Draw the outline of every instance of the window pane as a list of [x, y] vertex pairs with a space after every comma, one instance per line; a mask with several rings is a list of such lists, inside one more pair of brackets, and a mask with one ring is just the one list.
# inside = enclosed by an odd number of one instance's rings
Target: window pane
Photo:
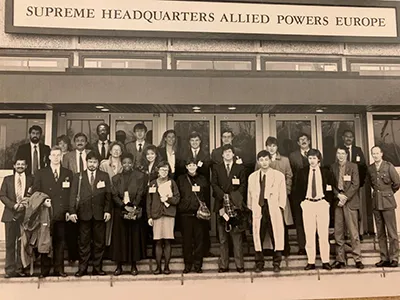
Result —
[[36, 57], [0, 57], [0, 71], [65, 71], [66, 68], [68, 68], [68, 58], [60, 58], [42, 57], [44, 58], [39, 57], [35, 58]]
[[[342, 137], [344, 130], [351, 130], [353, 133], [355, 129], [355, 125], [354, 121], [321, 121], [322, 132], [323, 156], [323, 161], [324, 165], [330, 165], [334, 163], [336, 159], [336, 155], [335, 148], [340, 145], [343, 145]], [[355, 145], [360, 146], [356, 143], [359, 141], [355, 141]]]
[[183, 150], [184, 149], [189, 147], [189, 142], [188, 138], [190, 133], [194, 131], [199, 132], [202, 138], [202, 142], [201, 145], [202, 149], [206, 151], [206, 152], [210, 152], [210, 126], [209, 121], [174, 121], [174, 129], [177, 135], [177, 140], [179, 148]]
[[127, 69], [162, 69], [162, 59], [149, 59], [143, 58], [131, 59], [125, 58], [117, 59], [119, 58], [114, 59], [100, 58], [84, 58], [84, 68], [104, 68]]
[[300, 133], [307, 133], [311, 138], [311, 121], [276, 121], [276, 127], [278, 143], [278, 148], [281, 155], [288, 156], [292, 152], [298, 149], [299, 147], [297, 143], [297, 139]]
[[42, 142], [43, 142], [45, 134], [45, 115], [25, 115], [11, 116], [8, 114], [1, 114], [0, 117], [0, 169], [13, 169], [13, 159], [19, 145], [29, 142], [29, 136], [28, 131], [30, 126], [35, 125], [39, 125], [43, 129]]
[[368, 76], [400, 76], [400, 64], [390, 64], [370, 63], [352, 63], [351, 66], [351, 71], [354, 72], [359, 72], [360, 75]]
[[252, 70], [252, 61], [229, 61], [207, 60], [177, 60], [176, 65], [177, 63], [177, 69], [186, 70], [191, 70], [189, 69], [196, 70]]
[[373, 116], [374, 136], [375, 144], [380, 146], [382, 148], [384, 155], [384, 159], [392, 163], [396, 166], [400, 166], [400, 116], [392, 115], [387, 115], [383, 116]]
[[337, 72], [338, 68], [336, 63], [314, 62], [300, 62], [280, 61], [265, 61], [265, 70], [270, 71], [332, 71]]
[[122, 143], [127, 144], [127, 143], [132, 141], [136, 141], [133, 131], [134, 126], [139, 123], [143, 123], [147, 128], [146, 142], [152, 144], [153, 142], [153, 123], [152, 121], [142, 120], [125, 120], [121, 121], [117, 120], [116, 123], [116, 132], [121, 131], [123, 131], [126, 135], [126, 139], [124, 140], [120, 140]]

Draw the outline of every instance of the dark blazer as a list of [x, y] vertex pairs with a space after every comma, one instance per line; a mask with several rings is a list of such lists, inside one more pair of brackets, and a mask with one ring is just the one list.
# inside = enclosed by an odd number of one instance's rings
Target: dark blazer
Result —
[[[175, 171], [174, 175], [173, 173], [171, 178], [175, 180], [177, 179], [180, 174], [184, 174], [186, 171], [185, 164], [182, 160], [181, 156], [182, 156], [180, 151], [178, 149], [175, 153]], [[168, 162], [167, 151], [165, 147], [157, 147], [158, 151], [162, 160]]]
[[[52, 221], [61, 221], [65, 220], [65, 215], [68, 210], [71, 187], [73, 176], [73, 172], [63, 167], [60, 167], [60, 172], [58, 181], [56, 182], [54, 178], [54, 175], [50, 166], [41, 169], [36, 173], [32, 190], [32, 194], [37, 191], [44, 193], [48, 195], [52, 202]], [[63, 182], [68, 182], [70, 187], [63, 187]]]
[[[222, 147], [224, 146], [220, 146], [212, 151], [211, 156], [211, 163], [212, 165], [216, 165], [222, 162], [223, 161], [222, 154]], [[237, 157], [242, 158], [242, 153], [240, 149], [236, 147], [234, 147], [235, 157], [235, 161]]]
[[[351, 151], [352, 149], [351, 159], [352, 157], [351, 162], [355, 163], [358, 167], [359, 176], [360, 180], [360, 187], [364, 187], [362, 186], [364, 185], [367, 173], [367, 167], [365, 157], [361, 148], [353, 145]], [[359, 161], [357, 161], [357, 156], [359, 157]]]
[[[347, 205], [351, 209], [355, 210], [360, 208], [360, 200], [358, 190], [359, 192], [359, 176], [358, 169], [357, 165], [351, 162], [345, 162], [345, 171], [344, 175], [348, 175], [351, 176], [351, 181], [343, 181], [343, 193], [348, 199], [345, 205]], [[331, 164], [331, 168], [334, 178], [333, 193], [334, 191], [335, 200], [337, 200], [337, 196], [340, 192], [338, 188], [339, 174], [340, 167], [338, 162]]]
[[[30, 143], [26, 143], [19, 146], [16, 153], [14, 158], [23, 158], [25, 159], [27, 164], [27, 168], [25, 172], [27, 174], [31, 174], [32, 172], [32, 163], [31, 147]], [[49, 156], [50, 154], [50, 147], [41, 143], [39, 143], [39, 164], [41, 169], [44, 168], [50, 164]]]
[[[69, 214], [77, 214], [79, 219], [84, 221], [88, 221], [92, 219], [100, 221], [104, 219], [104, 213], [106, 212], [111, 213], [111, 184], [108, 174], [100, 170], [96, 170], [94, 185], [94, 189], [92, 190], [89, 180], [88, 173], [86, 170], [82, 175], [80, 199], [78, 205], [76, 199], [78, 191], [79, 178], [79, 174], [75, 174], [73, 179], [71, 192], [69, 202]], [[97, 187], [100, 181], [104, 182], [104, 187]]]
[[[210, 185], [209, 180], [200, 174], [196, 174], [195, 176], [191, 176], [186, 174], [183, 174], [178, 178], [177, 183], [180, 193], [180, 201], [178, 205], [178, 211], [182, 213], [192, 214], [196, 214], [199, 207], [199, 200], [205, 202], [208, 208], [210, 205], [210, 191], [209, 187]], [[200, 187], [200, 191], [195, 193], [191, 190], [194, 184]]]
[[[0, 191], [0, 200], [5, 206], [1, 221], [5, 223], [6, 222], [11, 222], [16, 215], [18, 214], [13, 208], [16, 203], [16, 195], [14, 179], [15, 181], [15, 175], [9, 175], [4, 178]], [[31, 188], [33, 184], [33, 177], [30, 175], [26, 175], [26, 185], [24, 193], [24, 197], [27, 197], [29, 188]]]
[[[295, 201], [301, 202], [305, 200], [308, 186], [308, 180], [310, 169], [309, 165], [301, 169], [297, 172], [296, 185], [296, 189], [294, 192]], [[328, 167], [320, 167], [321, 171], [323, 188], [323, 192], [326, 200], [331, 204], [333, 200], [333, 188], [334, 182], [333, 175], [331, 171]], [[329, 184], [332, 188], [332, 191], [327, 191], [327, 187]]]
[[140, 154], [138, 151], [136, 147], [136, 141], [132, 142], [130, 142], [125, 145], [126, 151], [127, 152], [132, 154], [133, 156], [133, 163], [134, 167], [137, 167], [140, 163], [140, 162], [142, 155], [144, 148], [150, 144], [145, 141], [142, 145], [142, 151]]
[[[145, 208], [145, 199], [144, 197], [147, 186], [147, 182], [144, 182], [144, 174], [134, 169], [129, 175], [128, 180], [128, 190], [130, 201], [130, 205]], [[121, 208], [125, 206], [123, 202], [125, 189], [125, 182], [124, 173], [116, 174], [112, 179], [112, 191], [113, 199], [115, 206]]]
[[[200, 167], [198, 167], [197, 172], [205, 177], [209, 180], [210, 176], [211, 158], [209, 153], [205, 151], [200, 147], [199, 151], [197, 155], [196, 159], [198, 162], [200, 161], [204, 164]], [[193, 153], [190, 148], [184, 152], [182, 162], [182, 168], [181, 168], [184, 173], [180, 173], [179, 175], [186, 174], [185, 161], [186, 160], [190, 158], [193, 158]]]
[[[217, 213], [223, 206], [223, 200], [224, 194], [228, 194], [232, 195], [232, 192], [238, 192], [242, 196], [242, 201], [236, 197], [232, 198], [233, 204], [237, 207], [242, 207], [245, 205], [243, 199], [245, 199], [247, 182], [244, 166], [233, 163], [230, 173], [228, 178], [224, 162], [215, 166], [212, 176], [212, 185], [213, 193], [215, 200], [215, 204], [214, 208]], [[233, 185], [231, 180], [235, 177], [240, 180], [240, 185]], [[238, 201], [235, 203], [236, 199]]]
[[308, 159], [306, 160], [307, 162], [305, 163], [304, 164], [305, 160], [304, 160], [300, 150], [299, 149], [295, 151], [291, 153], [290, 152], [289, 158], [290, 166], [293, 173], [292, 186], [292, 192], [293, 194], [295, 187], [296, 189], [296, 182], [297, 174], [299, 171], [301, 169], [309, 166]]
[[[94, 151], [101, 160], [108, 159], [110, 155], [110, 146], [107, 152], [106, 150], [106, 156], [104, 157], [102, 157], [100, 152], [98, 148], [98, 140], [96, 140], [96, 142], [90, 145], [90, 150]], [[111, 143], [111, 141], [110, 140], [107, 140], [109, 147]]]
[[156, 187], [157, 191], [154, 193], [147, 193], [146, 204], [146, 210], [148, 218], [157, 219], [161, 218], [162, 216], [175, 217], [176, 215], [177, 206], [180, 200], [180, 195], [179, 190], [174, 180], [170, 180], [171, 182], [172, 197], [168, 198], [167, 203], [171, 205], [167, 208], [161, 201], [160, 196], [158, 192], [158, 184], [156, 179], [150, 183], [150, 187]]

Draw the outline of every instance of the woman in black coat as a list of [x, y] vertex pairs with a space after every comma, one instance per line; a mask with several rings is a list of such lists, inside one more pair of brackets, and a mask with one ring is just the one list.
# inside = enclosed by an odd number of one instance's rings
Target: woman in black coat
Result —
[[144, 215], [140, 218], [136, 220], [128, 220], [123, 218], [123, 214], [128, 212], [129, 208], [143, 208], [146, 206], [145, 201], [145, 184], [143, 174], [138, 171], [133, 169], [133, 154], [127, 153], [121, 157], [123, 169], [123, 173], [115, 175], [112, 179], [113, 185], [114, 215], [114, 220], [111, 244], [111, 259], [117, 263], [117, 267], [114, 273], [115, 276], [122, 274], [122, 267], [123, 263], [131, 263], [131, 274], [135, 276], [138, 274], [136, 263], [146, 257], [146, 216]]

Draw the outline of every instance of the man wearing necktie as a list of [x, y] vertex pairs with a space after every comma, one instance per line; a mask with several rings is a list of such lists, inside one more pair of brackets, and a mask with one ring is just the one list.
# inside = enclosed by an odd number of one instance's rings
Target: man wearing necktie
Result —
[[26, 161], [22, 158], [16, 158], [14, 165], [15, 175], [6, 176], [3, 181], [0, 191], [0, 200], [5, 206], [5, 207], [1, 221], [5, 223], [5, 239], [6, 247], [5, 270], [5, 278], [18, 277], [24, 277], [25, 275], [22, 266], [20, 248], [20, 225], [24, 215], [24, 207], [22, 204], [23, 198], [28, 197], [33, 183], [33, 177], [29, 174], [25, 174], [26, 166]]
[[43, 131], [41, 127], [37, 125], [33, 125], [33, 126], [29, 128], [29, 136], [30, 142], [19, 146], [16, 153], [14, 158], [24, 158], [27, 164], [25, 173], [33, 175], [40, 169], [46, 167], [49, 163], [49, 159], [50, 147], [40, 142], [42, 137]]
[[[271, 155], [267, 150], [262, 150], [257, 155], [257, 159], [260, 169], [254, 172], [249, 176], [248, 183], [248, 207], [253, 213], [253, 238], [255, 250], [255, 272], [260, 274], [264, 269], [264, 260], [263, 249], [273, 249], [273, 272], [279, 272], [282, 259], [282, 251], [284, 250], [285, 238], [285, 231], [284, 227], [285, 223], [283, 213], [285, 209], [289, 204], [287, 200], [286, 186], [285, 177], [283, 173], [270, 167], [271, 163]], [[264, 240], [266, 244], [263, 248]]]
[[367, 167], [364, 154], [361, 148], [354, 145], [354, 133], [350, 130], [345, 130], [342, 136], [343, 142], [346, 149], [347, 155], [347, 159], [348, 161], [356, 164], [358, 168], [359, 178], [360, 184], [359, 195], [360, 199], [359, 218], [359, 229], [360, 239], [362, 239], [362, 234], [364, 233], [363, 214], [363, 207], [367, 205], [366, 198], [361, 196], [365, 194], [361, 192], [361, 189], [364, 185], [367, 173]]
[[322, 262], [323, 269], [330, 270], [332, 269], [329, 263], [330, 254], [329, 233], [329, 221], [330, 205], [333, 195], [332, 189], [333, 183], [333, 176], [329, 168], [324, 167], [320, 167], [322, 156], [319, 150], [315, 149], [310, 149], [307, 154], [309, 166], [299, 169], [296, 180], [295, 201], [299, 202], [302, 209], [304, 228], [306, 240], [306, 250], [308, 261], [305, 271], [315, 269], [316, 245], [316, 234], [318, 232], [320, 253]]
[[[35, 176], [32, 192], [33, 193], [37, 191], [47, 194], [51, 200], [52, 211], [51, 222], [48, 226], [51, 226], [51, 231], [53, 250], [53, 254], [54, 276], [66, 277], [67, 275], [64, 271], [64, 250], [66, 231], [66, 222], [69, 203], [70, 189], [73, 173], [69, 170], [61, 166], [61, 148], [58, 146], [53, 146], [50, 151], [50, 165], [47, 167], [39, 170]], [[50, 253], [41, 253], [41, 272], [40, 277], [47, 277], [50, 273], [52, 263], [52, 259], [47, 255]]]
[[133, 156], [134, 162], [133, 160], [134, 167], [137, 167], [140, 163], [141, 157], [144, 149], [148, 144], [145, 139], [146, 139], [147, 131], [148, 131], [147, 126], [143, 123], [137, 123], [133, 128], [133, 130], [135, 141], [132, 141], [126, 144], [126, 150], [127, 152], [132, 154]]
[[105, 123], [101, 123], [97, 126], [96, 131], [98, 136], [98, 140], [92, 145], [92, 150], [99, 156], [101, 160], [108, 159], [109, 155], [111, 141], [108, 138], [110, 131], [109, 125]]

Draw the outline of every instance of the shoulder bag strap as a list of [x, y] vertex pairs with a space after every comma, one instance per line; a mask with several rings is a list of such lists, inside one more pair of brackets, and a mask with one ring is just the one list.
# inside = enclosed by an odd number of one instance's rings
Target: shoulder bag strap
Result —
[[76, 198], [76, 209], [77, 209], [79, 204], [81, 191], [81, 185], [83, 173], [80, 173], [79, 175], [78, 190]]
[[[200, 204], [201, 205], [205, 205], [205, 203], [199, 199], [198, 194], [197, 196], [197, 192], [194, 192], [192, 189], [192, 191], [195, 195], [197, 199]], [[191, 186], [192, 186], [192, 181], [191, 183], [190, 179], [188, 175], [186, 176]]]

